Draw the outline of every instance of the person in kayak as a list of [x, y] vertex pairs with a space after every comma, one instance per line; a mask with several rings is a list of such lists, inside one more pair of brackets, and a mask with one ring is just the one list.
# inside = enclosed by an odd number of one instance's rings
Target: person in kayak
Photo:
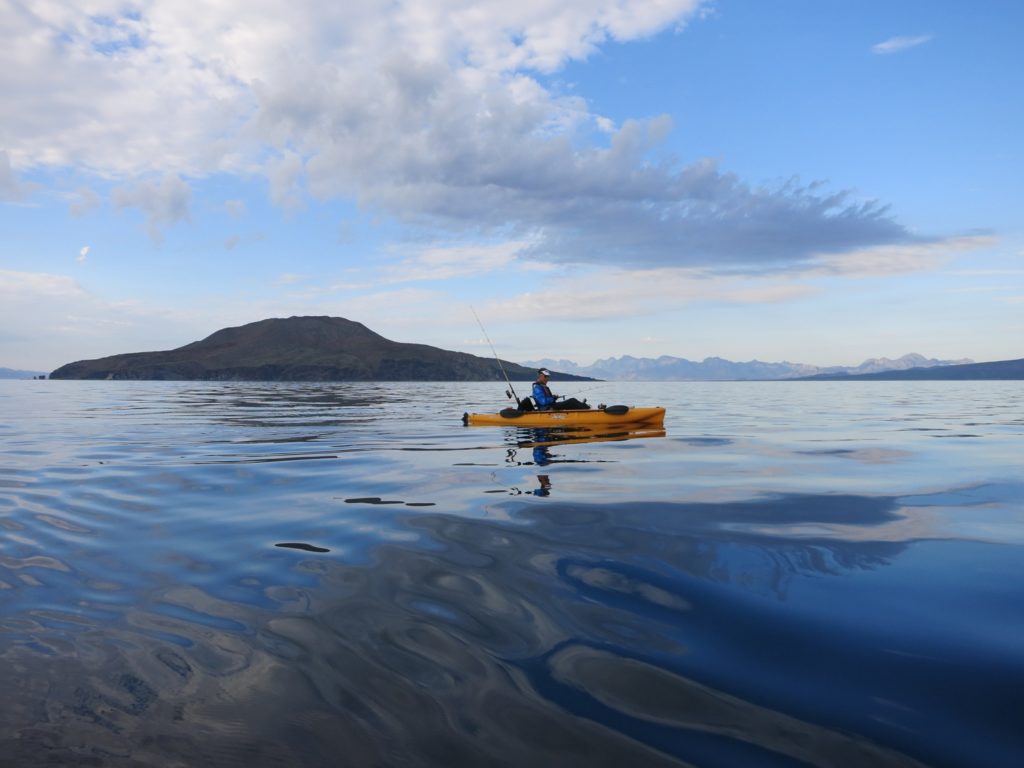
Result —
[[581, 410], [591, 408], [588, 404], [575, 398], [561, 398], [553, 394], [547, 385], [551, 374], [546, 368], [538, 370], [538, 376], [532, 387], [532, 396], [537, 405], [537, 410]]

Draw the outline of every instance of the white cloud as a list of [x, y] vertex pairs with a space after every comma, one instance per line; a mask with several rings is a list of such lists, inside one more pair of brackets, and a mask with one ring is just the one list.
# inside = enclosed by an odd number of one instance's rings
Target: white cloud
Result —
[[487, 316], [501, 320], [528, 318], [535, 320], [596, 320], [653, 316], [691, 306], [712, 304], [745, 305], [785, 304], [818, 295], [827, 290], [830, 278], [892, 278], [914, 273], [935, 271], [955, 257], [992, 245], [996, 241], [989, 235], [970, 235], [932, 242], [862, 249], [838, 256], [826, 254], [786, 269], [754, 273], [722, 273], [712, 269], [696, 267], [623, 268], [598, 266], [584, 270], [574, 269], [546, 277], [542, 288], [486, 305]]
[[76, 257], [76, 261], [80, 263], [84, 263], [87, 259], [90, 250], [90, 246], [85, 246], [80, 249], [78, 256]]
[[22, 182], [16, 175], [13, 169], [8, 151], [0, 150], [0, 202], [19, 202], [25, 199], [33, 189], [33, 185]]
[[895, 36], [872, 46], [872, 52], [880, 55], [884, 55], [896, 53], [925, 44], [932, 39], [932, 35], [921, 35], [917, 36]]
[[990, 269], [971, 269], [951, 270], [948, 274], [964, 277], [997, 277], [1024, 276], [1024, 269], [988, 268]]
[[548, 71], [589, 54], [604, 40], [636, 40], [692, 16], [701, 0], [672, 0], [638, 5], [617, 0], [537, 0], [526, 4], [500, 0], [380, 0], [336, 7], [311, 0], [229, 0], [204, 7], [202, 14], [174, 0], [156, 0], [132, 7], [119, 0], [92, 0], [88, 3], [4, 3], [0, 53], [0, 88], [6, 99], [5, 130], [15, 141], [8, 149], [28, 164], [84, 167], [106, 176], [125, 178], [143, 173], [171, 171], [196, 176], [220, 170], [252, 170], [262, 165], [266, 145], [282, 151], [313, 127], [349, 136], [399, 117], [414, 98], [452, 78], [505, 74], [528, 69]]
[[99, 208], [101, 204], [100, 196], [91, 188], [82, 186], [76, 191], [69, 209], [72, 214], [77, 217], [83, 216]]
[[295, 152], [289, 150], [284, 152], [280, 157], [268, 163], [267, 169], [271, 198], [276, 205], [293, 209], [301, 207], [304, 201], [303, 188], [304, 163], [301, 156]]
[[793, 301], [820, 292], [820, 288], [806, 281], [788, 276], [715, 275], [703, 270], [688, 268], [627, 269], [599, 267], [545, 279], [543, 288], [487, 304], [485, 311], [487, 316], [497, 320], [528, 318], [534, 321], [584, 321], [647, 317], [680, 310], [688, 306], [712, 304], [759, 305]]
[[518, 256], [532, 244], [530, 240], [517, 240], [497, 243], [454, 246], [428, 247], [383, 270], [386, 282], [408, 282], [426, 280], [443, 280], [480, 274], [485, 274], [509, 265], [516, 261]]
[[835, 256], [823, 255], [817, 264], [807, 269], [807, 274], [814, 275], [854, 277], [880, 277], [934, 270], [959, 254], [993, 245], [997, 241], [991, 235], [969, 235], [922, 243], [878, 246]]
[[[608, 42], [638, 40], [698, 18], [706, 4], [696, 0], [638, 3], [621, 0], [381, 0], [339, 5], [307, 0], [225, 0], [197, 12], [188, 4], [158, 0], [128, 10], [121, 0], [91, 0], [88, 5], [57, 3], [8, 5], [0, 35], [0, 97], [4, 98], [6, 147], [16, 167], [74, 168], [121, 182], [114, 205], [143, 209], [151, 237], [158, 242], [164, 227], [188, 217], [189, 194], [181, 177], [199, 179], [219, 173], [266, 177], [273, 202], [284, 207], [300, 207], [308, 196], [349, 198], [452, 242], [467, 234], [541, 233], [532, 246], [538, 260], [586, 263], [634, 263], [642, 266], [763, 264], [806, 260], [823, 251], [839, 252], [911, 239], [883, 205], [796, 182], [755, 188], [707, 160], [686, 164], [657, 154], [673, 124], [668, 116], [616, 125], [589, 110], [584, 99], [551, 92], [537, 76], [586, 57]], [[587, 143], [604, 132], [606, 146]]]
[[145, 181], [128, 187], [116, 188], [113, 193], [113, 202], [117, 208], [136, 208], [141, 210], [145, 216], [147, 230], [154, 242], [159, 243], [162, 239], [162, 229], [177, 222], [188, 219], [191, 200], [191, 189], [181, 178], [168, 172], [160, 181]]
[[17, 301], [31, 303], [38, 298], [64, 298], [85, 296], [84, 292], [72, 277], [47, 273], [38, 273], [0, 270], [0, 295], [4, 296], [5, 302]]

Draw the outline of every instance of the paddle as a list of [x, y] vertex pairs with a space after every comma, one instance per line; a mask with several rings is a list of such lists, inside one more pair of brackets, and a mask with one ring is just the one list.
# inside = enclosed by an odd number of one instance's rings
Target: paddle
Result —
[[[626, 415], [629, 411], [631, 407], [624, 405], [612, 405], [598, 411], [603, 412], [613, 416], [617, 416]], [[517, 409], [509, 408], [500, 410], [499, 415], [504, 418], [511, 419], [518, 418], [530, 412], [524, 412]], [[571, 412], [576, 413], [576, 411]]]

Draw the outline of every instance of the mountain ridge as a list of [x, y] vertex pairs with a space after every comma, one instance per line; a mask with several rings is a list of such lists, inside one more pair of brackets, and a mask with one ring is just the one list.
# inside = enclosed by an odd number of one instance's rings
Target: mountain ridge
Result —
[[912, 368], [901, 370], [891, 370], [862, 374], [822, 374], [798, 379], [804, 381], [931, 381], [1024, 380], [1024, 359], [1009, 360], [957, 365]]
[[853, 375], [875, 373], [892, 370], [907, 370], [915, 368], [971, 364], [973, 360], [940, 360], [911, 353], [898, 358], [870, 358], [859, 365], [850, 367], [836, 366], [823, 367], [804, 363], [751, 361], [735, 362], [719, 357], [708, 357], [699, 362], [666, 355], [655, 358], [639, 358], [628, 355], [597, 360], [591, 366], [580, 366], [568, 360], [541, 360], [521, 362], [525, 367], [551, 367], [559, 370], [606, 380], [666, 381], [776, 380], [805, 378], [818, 375]]

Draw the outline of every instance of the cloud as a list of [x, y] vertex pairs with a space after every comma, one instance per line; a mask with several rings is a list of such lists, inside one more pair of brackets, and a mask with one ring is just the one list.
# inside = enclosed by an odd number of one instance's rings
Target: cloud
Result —
[[643, 266], [701, 266], [727, 271], [801, 265], [822, 252], [842, 252], [876, 244], [913, 241], [911, 234], [890, 216], [888, 208], [878, 201], [857, 201], [851, 191], [825, 192], [819, 182], [803, 186], [797, 178], [774, 186], [751, 187], [733, 174], [721, 172], [715, 163], [708, 160], [681, 168], [653, 167], [601, 174], [607, 181], [607, 190], [574, 190], [542, 213], [545, 236], [534, 255], [546, 259], [594, 263], [633, 263]]
[[863, 278], [889, 276], [934, 270], [957, 255], [971, 251], [992, 246], [996, 241], [992, 235], [976, 234], [943, 239], [932, 242], [901, 245], [889, 245], [867, 248], [841, 255], [824, 255], [806, 272], [810, 275], [852, 277]]
[[724, 273], [708, 267], [673, 267], [635, 268], [603, 265], [565, 271], [546, 277], [542, 288], [496, 301], [487, 305], [483, 311], [496, 321], [528, 318], [538, 321], [585, 321], [653, 316], [700, 304], [750, 305], [785, 304], [815, 296], [827, 291], [831, 278], [891, 278], [912, 273], [934, 271], [955, 257], [992, 245], [995, 239], [987, 235], [969, 235], [933, 242], [865, 248], [840, 255], [822, 254], [784, 270]]
[[18, 301], [30, 303], [41, 298], [64, 298], [85, 296], [84, 292], [74, 279], [67, 276], [51, 274], [0, 270], [0, 296], [4, 296], [6, 302]]
[[302, 157], [297, 153], [289, 150], [284, 152], [281, 156], [268, 163], [267, 168], [271, 199], [277, 205], [283, 208], [294, 209], [300, 208], [304, 202], [304, 188], [303, 184], [304, 164]]
[[80, 187], [76, 192], [73, 201], [70, 205], [69, 210], [73, 216], [80, 217], [85, 215], [100, 207], [101, 203], [100, 197], [95, 191], [88, 187]]
[[655, 316], [680, 310], [689, 306], [710, 304], [755, 305], [786, 303], [820, 293], [822, 289], [811, 281], [785, 276], [720, 275], [693, 268], [662, 267], [650, 269], [634, 269], [615, 267], [595, 267], [545, 279], [542, 288], [489, 303], [481, 311], [491, 319], [509, 321], [526, 318], [535, 321], [600, 321]]
[[1011, 277], [1024, 276], [1024, 269], [988, 268], [990, 269], [971, 269], [951, 270], [948, 274], [961, 277]]
[[50, 370], [69, 361], [141, 349], [152, 349], [166, 339], [165, 334], [181, 333], [181, 328], [192, 317], [175, 317], [149, 304], [105, 301], [83, 289], [74, 278], [61, 274], [0, 270], [0, 327], [3, 331], [3, 350], [9, 364], [35, 370]]
[[27, 198], [35, 186], [25, 183], [18, 179], [13, 170], [9, 154], [7, 151], [0, 150], [0, 202], [20, 202]]
[[431, 247], [425, 248], [395, 264], [383, 269], [386, 282], [407, 282], [427, 280], [442, 280], [488, 273], [516, 262], [521, 253], [531, 246], [530, 240], [517, 240], [489, 244]]
[[84, 263], [86, 260], [90, 251], [90, 246], [85, 246], [80, 249], [80, 251], [78, 255], [75, 260], [80, 263]]
[[707, 160], [681, 161], [662, 150], [673, 125], [670, 116], [617, 123], [591, 110], [584, 98], [554, 92], [540, 78], [609, 44], [641, 39], [698, 19], [708, 4], [695, 0], [626, 3], [621, 0], [397, 0], [338, 6], [307, 0], [223, 0], [197, 16], [186, 4], [155, 0], [129, 13], [120, 0], [93, 0], [87, 13], [73, 5], [16, 6], [0, 33], [0, 88], [11, 119], [4, 124], [10, 152], [21, 167], [74, 168], [119, 181], [114, 205], [143, 209], [150, 235], [158, 243], [164, 228], [188, 217], [189, 195], [181, 178], [200, 179], [222, 173], [266, 178], [271, 199], [282, 208], [300, 207], [309, 199], [349, 199], [444, 242], [509, 235], [531, 241], [530, 257], [551, 262], [758, 269], [803, 262], [821, 253], [914, 241], [883, 204], [817, 183], [750, 184]]
[[233, 218], [240, 218], [246, 215], [247, 211], [246, 203], [242, 200], [232, 199], [225, 201], [224, 206], [225, 211]]
[[162, 241], [162, 232], [163, 228], [188, 219], [191, 200], [191, 189], [181, 178], [168, 172], [160, 181], [146, 181], [127, 187], [116, 188], [113, 192], [113, 203], [118, 209], [131, 208], [138, 208], [145, 214], [146, 228], [154, 242], [158, 244]]
[[925, 44], [932, 39], [932, 35], [920, 35], [918, 36], [898, 36], [892, 37], [882, 42], [873, 45], [871, 49], [874, 54], [885, 55], [896, 53]]

